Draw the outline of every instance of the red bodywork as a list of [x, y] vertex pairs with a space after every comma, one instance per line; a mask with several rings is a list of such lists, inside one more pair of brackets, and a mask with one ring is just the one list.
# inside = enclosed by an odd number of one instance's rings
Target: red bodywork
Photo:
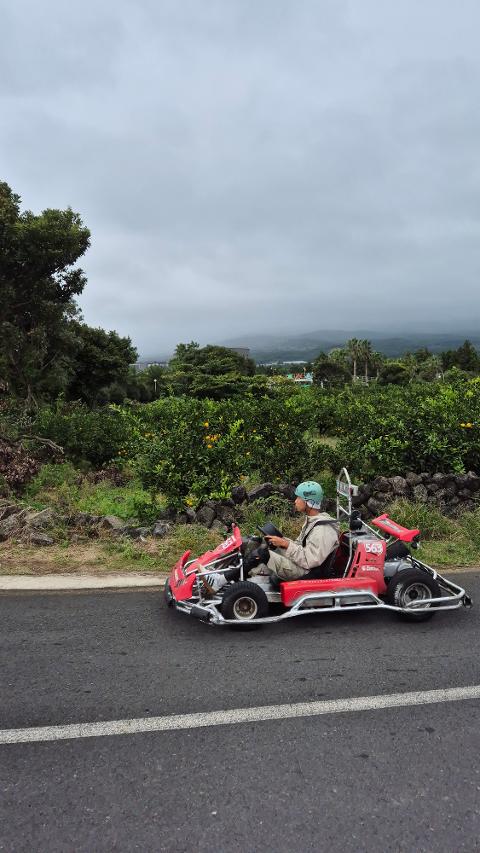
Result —
[[185, 570], [185, 565], [189, 559], [191, 551], [186, 551], [173, 568], [169, 578], [170, 588], [174, 598], [178, 601], [187, 600], [192, 597], [195, 580], [197, 571], [202, 569], [209, 564], [239, 550], [242, 543], [242, 538], [240, 530], [238, 526], [234, 526], [232, 535], [219, 544], [214, 550], [206, 552], [199, 557], [192, 560]]
[[[285, 582], [280, 584], [282, 603], [286, 606], [292, 606], [296, 599], [309, 592], [319, 591], [324, 592], [333, 592], [348, 589], [368, 589], [378, 595], [385, 593], [384, 567], [386, 548], [385, 540], [372, 540], [358, 543], [347, 576], [338, 578], [302, 580]], [[342, 542], [336, 555], [341, 558], [335, 562], [337, 569], [342, 556]]]
[[385, 513], [370, 522], [388, 534], [403, 542], [409, 543], [420, 534], [420, 529], [414, 529], [411, 530], [403, 527], [389, 518], [388, 514]]

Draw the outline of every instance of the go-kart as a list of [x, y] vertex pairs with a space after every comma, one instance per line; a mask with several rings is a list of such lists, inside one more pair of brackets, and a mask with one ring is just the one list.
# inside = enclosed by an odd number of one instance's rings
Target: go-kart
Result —
[[[420, 533], [418, 529], [408, 529], [398, 524], [385, 513], [366, 523], [352, 506], [352, 500], [358, 493], [358, 487], [352, 484], [346, 468], [342, 468], [337, 480], [336, 516], [339, 527], [348, 527], [340, 533], [338, 546], [321, 567], [316, 567], [299, 580], [282, 581], [271, 575], [266, 567], [270, 548], [261, 536], [242, 537], [239, 527], [233, 524], [231, 534], [218, 547], [194, 559], [187, 550], [174, 566], [166, 583], [164, 593], [168, 605], [213, 625], [259, 625], [308, 614], [360, 610], [390, 610], [412, 621], [426, 620], [439, 611], [471, 606], [471, 599], [463, 589], [414, 557], [410, 550], [418, 548]], [[270, 524], [261, 528], [263, 535], [276, 529]], [[247, 575], [253, 568], [257, 569], [253, 577]]]

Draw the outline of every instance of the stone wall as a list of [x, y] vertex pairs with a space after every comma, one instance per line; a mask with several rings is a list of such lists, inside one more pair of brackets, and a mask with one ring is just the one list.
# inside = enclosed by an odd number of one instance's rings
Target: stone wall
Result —
[[418, 473], [409, 472], [406, 476], [378, 477], [371, 482], [360, 486], [359, 495], [353, 501], [355, 507], [359, 509], [365, 518], [372, 517], [384, 512], [389, 503], [397, 499], [404, 499], [433, 506], [445, 515], [454, 516], [467, 511], [472, 511], [480, 505], [480, 476], [471, 471], [466, 474], [458, 475], [446, 473]]
[[[0, 499], [0, 542], [10, 539], [38, 546], [53, 544], [66, 536], [70, 542], [79, 542], [105, 535], [135, 539], [143, 541], [150, 537], [161, 538], [169, 534], [174, 524], [198, 523], [225, 534], [234, 521], [241, 523], [245, 507], [261, 499], [265, 515], [269, 515], [268, 499], [278, 497], [293, 502], [295, 488], [290, 484], [264, 483], [248, 491], [242, 486], [233, 488], [231, 498], [220, 500], [206, 500], [197, 510], [187, 507], [182, 511], [168, 510], [160, 511], [154, 524], [139, 526], [133, 522], [127, 522], [113, 515], [99, 516], [78, 512], [71, 516], [61, 516], [49, 508], [40, 511], [14, 503], [6, 499]], [[436, 507], [445, 515], [454, 516], [463, 512], [475, 510], [480, 504], [480, 476], [473, 472], [460, 475], [441, 473], [411, 473], [405, 476], [381, 477], [360, 486], [359, 495], [353, 499], [353, 505], [360, 510], [365, 520], [385, 512], [391, 502], [402, 498]], [[327, 499], [324, 508], [332, 514], [335, 510], [335, 500]]]

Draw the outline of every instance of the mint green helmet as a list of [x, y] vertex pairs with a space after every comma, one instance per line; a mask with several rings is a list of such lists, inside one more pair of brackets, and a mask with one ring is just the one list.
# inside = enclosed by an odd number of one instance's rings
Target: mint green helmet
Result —
[[317, 481], [305, 481], [300, 483], [295, 490], [295, 495], [303, 500], [313, 509], [320, 509], [324, 494], [322, 486]]

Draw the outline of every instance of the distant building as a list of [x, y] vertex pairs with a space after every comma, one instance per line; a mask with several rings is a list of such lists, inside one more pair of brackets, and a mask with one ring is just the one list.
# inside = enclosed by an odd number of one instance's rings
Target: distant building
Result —
[[225, 348], [233, 351], [247, 359], [250, 358], [250, 348], [246, 347], [227, 347]]
[[159, 361], [148, 362], [138, 362], [132, 365], [136, 372], [142, 372], [147, 369], [151, 367], [159, 367], [166, 368], [168, 365], [168, 361], [157, 362]]
[[289, 374], [288, 373], [287, 378], [293, 380], [297, 384], [301, 385], [306, 386], [313, 384], [313, 373], [309, 372], [305, 372], [301, 373]]

